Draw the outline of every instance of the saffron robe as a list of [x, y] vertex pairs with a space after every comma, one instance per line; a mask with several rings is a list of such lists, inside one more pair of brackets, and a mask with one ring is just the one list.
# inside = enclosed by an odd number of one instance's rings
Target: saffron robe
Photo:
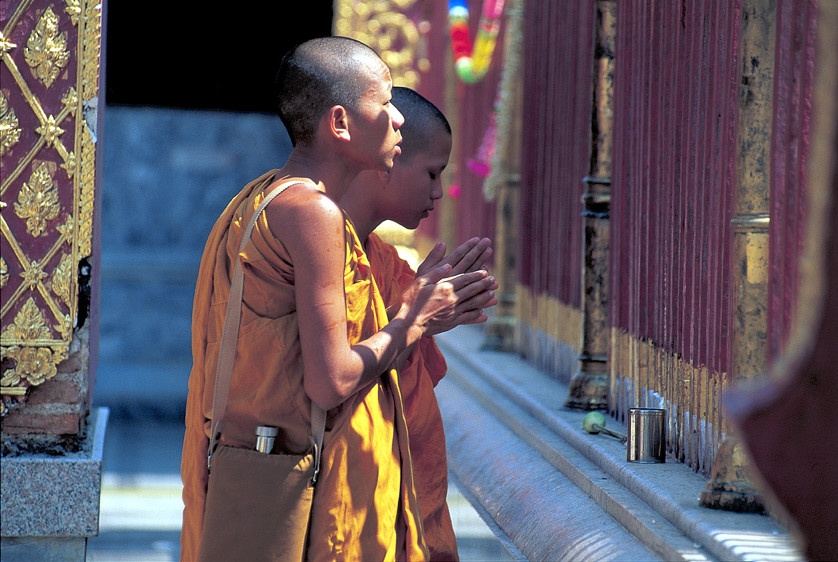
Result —
[[[390, 370], [328, 413], [320, 473], [314, 495], [307, 557], [312, 560], [423, 560], [428, 558], [415, 491], [402, 399], [395, 371]], [[295, 454], [307, 451], [311, 425], [309, 400], [303, 388], [303, 368], [295, 303], [294, 266], [282, 242], [271, 235], [264, 212], [257, 220], [249, 242], [241, 254], [244, 276], [241, 327], [221, 441], [235, 446], [255, 447], [255, 427], [268, 424], [280, 428], [276, 447]], [[208, 476], [207, 455], [216, 368], [233, 266], [247, 223], [279, 173], [275, 169], [247, 185], [230, 203], [210, 233], [200, 265], [193, 308], [192, 335], [193, 366], [189, 379], [182, 464], [184, 512], [181, 539], [181, 560], [195, 560], [199, 547]], [[349, 345], [368, 338], [387, 324], [386, 310], [351, 222], [347, 218], [345, 279]]]
[[[443, 356], [432, 337], [423, 337], [414, 347], [404, 364], [399, 369], [399, 377], [410, 436], [410, 449], [413, 462], [417, 497], [420, 507], [425, 535], [432, 560], [459, 560], [457, 544], [447, 503], [448, 480], [445, 439], [443, 423], [434, 388], [446, 373], [447, 365]], [[406, 261], [399, 257], [396, 248], [372, 233], [364, 245], [372, 267], [373, 275], [387, 307], [400, 304], [402, 293], [415, 278], [415, 273]]]

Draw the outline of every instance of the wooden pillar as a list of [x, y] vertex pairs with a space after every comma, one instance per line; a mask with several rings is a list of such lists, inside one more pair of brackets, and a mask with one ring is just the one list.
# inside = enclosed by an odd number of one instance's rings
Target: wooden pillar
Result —
[[584, 232], [583, 262], [581, 347], [576, 371], [571, 379], [565, 406], [582, 409], [606, 409], [609, 385], [608, 352], [609, 347], [608, 304], [609, 220], [612, 164], [613, 83], [616, 30], [616, 3], [612, 0], [596, 0], [595, 5], [593, 108], [591, 126], [591, 150], [589, 174], [583, 179], [586, 189], [582, 199]]
[[[768, 242], [770, 161], [776, 8], [774, 0], [743, 0], [742, 5], [739, 43], [740, 79], [736, 166], [736, 184], [734, 194], [732, 273], [732, 306], [730, 375], [732, 385], [764, 375], [767, 369]], [[736, 435], [729, 429], [717, 454], [706, 490], [702, 492], [700, 502], [702, 506], [733, 511], [764, 511], [763, 502], [750, 477], [747, 457]]]
[[838, 2], [821, 2], [817, 9], [817, 46], [815, 50], [813, 114], [806, 189], [807, 221], [805, 243], [798, 262], [801, 279], [790, 338], [772, 369], [772, 376], [738, 390], [728, 400], [728, 410], [740, 431], [741, 438], [772, 514], [786, 523], [797, 535], [806, 560], [838, 560], [838, 485], [835, 481], [838, 465], [838, 380], [835, 370], [838, 354], [835, 344], [838, 339], [838, 100], [834, 94], [838, 89]]
[[0, 465], [3, 499], [0, 509], [3, 560], [84, 560], [87, 539], [98, 534], [102, 457], [107, 409], [91, 407], [96, 368], [98, 332], [100, 171], [101, 167], [101, 119], [104, 106], [102, 79], [104, 1], [21, 0], [3, 3], [0, 30], [0, 198], [0, 289], [3, 303], [0, 307], [0, 429], [4, 449]]
[[97, 225], [100, 202], [97, 185], [101, 163], [101, 147], [97, 131], [104, 104], [99, 98], [102, 3], [85, 1], [70, 7], [46, 0], [32, 0], [10, 5], [0, 36], [0, 64], [4, 80], [0, 98], [2, 133], [0, 140], [1, 197], [0, 238], [4, 249], [0, 258], [0, 287], [2, 291], [2, 375], [0, 412], [3, 437], [42, 443], [63, 443], [68, 435], [81, 435], [90, 405], [95, 372], [99, 255]]
[[488, 199], [496, 198], [496, 220], [495, 237], [493, 241], [494, 261], [493, 273], [500, 287], [496, 292], [499, 302], [486, 327], [486, 338], [482, 347], [502, 351], [514, 351], [516, 327], [515, 304], [516, 278], [516, 255], [518, 224], [518, 197], [520, 180], [521, 82], [520, 62], [523, 50], [521, 29], [523, 20], [524, 0], [512, 0], [507, 3], [506, 11], [507, 23], [505, 27], [504, 64], [500, 87], [501, 110], [498, 116], [498, 143], [492, 163], [492, 171], [485, 181], [484, 192]]

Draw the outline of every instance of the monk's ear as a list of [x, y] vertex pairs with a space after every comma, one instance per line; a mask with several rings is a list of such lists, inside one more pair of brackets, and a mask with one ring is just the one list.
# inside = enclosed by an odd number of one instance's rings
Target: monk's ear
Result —
[[329, 126], [329, 130], [332, 136], [339, 139], [347, 141], [350, 141], [349, 124], [349, 117], [345, 108], [339, 104], [330, 108], [328, 115]]

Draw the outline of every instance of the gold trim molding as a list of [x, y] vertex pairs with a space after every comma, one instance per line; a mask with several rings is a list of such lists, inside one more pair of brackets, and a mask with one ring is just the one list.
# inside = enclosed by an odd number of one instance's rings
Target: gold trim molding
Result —
[[3, 349], [0, 388], [4, 403], [12, 397], [25, 398], [28, 389], [55, 377], [59, 363], [67, 358], [78, 319], [79, 263], [91, 255], [96, 161], [96, 113], [99, 91], [102, 4], [97, 0], [21, 0], [15, 8], [13, 0], [0, 35], [0, 66], [5, 79], [0, 87], [0, 231], [3, 240], [0, 261], [0, 288], [4, 292], [0, 309], [0, 345]]
[[377, 51], [390, 68], [394, 85], [417, 89], [420, 79], [420, 72], [427, 72], [430, 68], [430, 63], [427, 57], [423, 31], [425, 26], [429, 26], [428, 21], [418, 21], [410, 14], [417, 6], [421, 7], [422, 2], [418, 0], [335, 0], [334, 34], [354, 38], [368, 45]]

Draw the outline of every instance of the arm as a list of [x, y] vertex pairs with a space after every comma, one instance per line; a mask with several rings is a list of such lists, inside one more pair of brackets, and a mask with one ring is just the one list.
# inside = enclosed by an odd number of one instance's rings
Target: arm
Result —
[[481, 281], [488, 285], [486, 272], [476, 272], [438, 283], [452, 269], [448, 264], [437, 267], [417, 279], [405, 292], [402, 305], [390, 324], [371, 337], [351, 347], [347, 341], [344, 287], [344, 217], [337, 205], [325, 195], [311, 188], [294, 186], [267, 207], [266, 216], [270, 228], [283, 242], [294, 262], [297, 310], [304, 369], [305, 390], [309, 397], [323, 409], [331, 409], [374, 380], [392, 364], [400, 352], [423, 336], [434, 317], [449, 315], [460, 298], [471, 298], [475, 286], [462, 297], [457, 292]]

